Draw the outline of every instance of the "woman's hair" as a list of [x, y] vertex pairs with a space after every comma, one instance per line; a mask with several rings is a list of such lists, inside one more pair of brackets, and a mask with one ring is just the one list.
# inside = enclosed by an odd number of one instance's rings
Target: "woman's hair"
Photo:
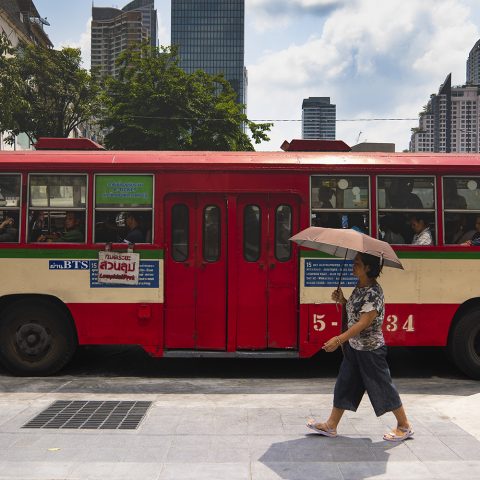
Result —
[[380, 257], [364, 253], [359, 253], [361, 260], [364, 265], [370, 267], [366, 275], [370, 278], [377, 278], [380, 274], [382, 270], [383, 265], [381, 264]]

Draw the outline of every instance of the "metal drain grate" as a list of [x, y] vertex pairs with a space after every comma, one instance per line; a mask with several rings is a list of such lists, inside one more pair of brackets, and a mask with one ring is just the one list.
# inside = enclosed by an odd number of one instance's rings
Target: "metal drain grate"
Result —
[[39, 429], [43, 428], [50, 429], [136, 429], [139, 425], [152, 403], [147, 401], [56, 401], [45, 410], [21, 427], [28, 428]]

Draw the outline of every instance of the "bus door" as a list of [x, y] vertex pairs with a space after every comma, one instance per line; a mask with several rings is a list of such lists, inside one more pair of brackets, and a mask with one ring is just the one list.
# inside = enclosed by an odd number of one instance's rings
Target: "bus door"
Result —
[[237, 349], [297, 348], [298, 266], [296, 252], [288, 238], [298, 231], [299, 219], [299, 199], [292, 195], [251, 195], [240, 197], [238, 203], [237, 235], [238, 255], [238, 275]]
[[226, 257], [226, 201], [222, 195], [204, 195], [186, 194], [169, 197], [166, 202], [165, 304], [165, 348], [176, 349], [190, 349], [226, 350]]

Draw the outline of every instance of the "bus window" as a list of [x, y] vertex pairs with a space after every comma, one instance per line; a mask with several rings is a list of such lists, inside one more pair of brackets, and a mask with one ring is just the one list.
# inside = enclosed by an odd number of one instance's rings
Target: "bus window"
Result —
[[365, 176], [311, 176], [311, 225], [316, 226], [335, 228], [352, 228], [368, 235], [370, 231], [369, 198], [369, 177]]
[[71, 210], [67, 211], [45, 210], [30, 210], [28, 237], [29, 242], [47, 242], [70, 243], [85, 243], [85, 212]]
[[173, 259], [178, 262], [185, 262], [189, 256], [189, 211], [187, 206], [183, 204], [177, 204], [172, 207], [171, 220], [172, 224], [171, 227], [172, 241], [171, 239], [172, 250], [171, 254]]
[[447, 244], [461, 244], [468, 245], [468, 243], [477, 232], [477, 227], [480, 217], [480, 177], [447, 177], [443, 178], [444, 231], [444, 242]]
[[243, 255], [245, 260], [249, 262], [255, 262], [259, 260], [261, 251], [261, 215], [260, 208], [256, 205], [247, 205], [244, 210], [243, 235]]
[[85, 243], [86, 212], [87, 184], [87, 175], [30, 174], [29, 179], [28, 242], [37, 242]]
[[86, 208], [86, 187], [87, 189], [86, 175], [42, 175], [32, 174], [29, 178], [29, 206], [32, 208], [54, 208], [58, 209], [67, 208]]
[[117, 174], [113, 175], [97, 174], [95, 178], [95, 216], [94, 239], [95, 243], [120, 242], [137, 243], [152, 243], [153, 199], [153, 175], [127, 174]]
[[220, 211], [219, 207], [211, 205], [204, 208], [203, 215], [203, 257], [206, 262], [216, 262], [220, 257], [220, 239], [221, 239]]
[[289, 239], [292, 235], [292, 214], [291, 207], [287, 205], [281, 205], [276, 208], [275, 225], [275, 256], [278, 261], [288, 261], [291, 256], [291, 243]]
[[20, 202], [21, 177], [18, 173], [14, 175], [0, 175], [0, 206], [3, 210], [0, 210], [0, 242], [19, 242], [19, 236]]
[[435, 243], [435, 177], [379, 176], [377, 180], [378, 230], [379, 238], [391, 244], [431, 245]]

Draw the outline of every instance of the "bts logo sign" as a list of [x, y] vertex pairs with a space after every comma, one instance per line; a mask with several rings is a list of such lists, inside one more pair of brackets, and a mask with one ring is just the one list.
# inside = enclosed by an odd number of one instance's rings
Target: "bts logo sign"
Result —
[[139, 280], [139, 273], [140, 255], [137, 253], [105, 252], [101, 252], [99, 252], [98, 271], [98, 281], [101, 283], [116, 284], [137, 285]]

